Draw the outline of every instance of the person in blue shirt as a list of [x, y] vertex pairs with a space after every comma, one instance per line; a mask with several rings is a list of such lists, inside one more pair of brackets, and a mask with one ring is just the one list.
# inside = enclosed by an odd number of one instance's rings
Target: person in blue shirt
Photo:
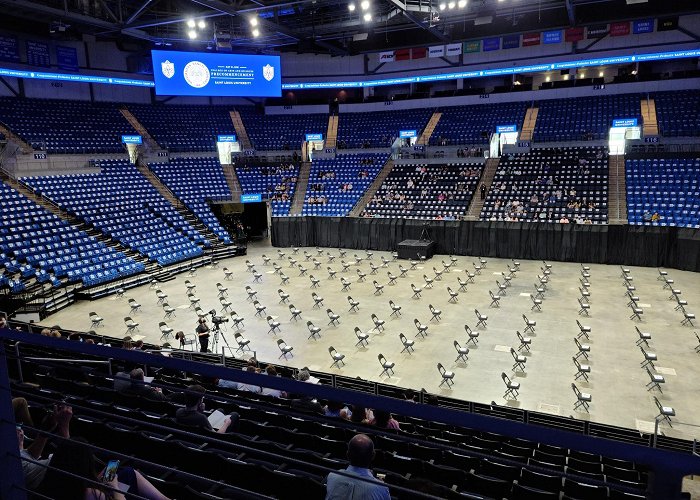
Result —
[[349, 441], [347, 456], [351, 464], [342, 471], [348, 475], [333, 472], [328, 475], [326, 482], [326, 500], [390, 500], [390, 493], [388, 487], [378, 479], [374, 477], [370, 469], [371, 463], [375, 455], [373, 442], [366, 434], [358, 434]]

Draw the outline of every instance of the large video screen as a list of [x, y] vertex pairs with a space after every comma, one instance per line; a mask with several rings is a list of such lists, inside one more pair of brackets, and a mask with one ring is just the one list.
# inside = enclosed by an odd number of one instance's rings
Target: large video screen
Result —
[[256, 55], [219, 54], [195, 52], [161, 51], [153, 49], [152, 54], [156, 95], [163, 95], [271, 97], [280, 97], [281, 91], [280, 56]]

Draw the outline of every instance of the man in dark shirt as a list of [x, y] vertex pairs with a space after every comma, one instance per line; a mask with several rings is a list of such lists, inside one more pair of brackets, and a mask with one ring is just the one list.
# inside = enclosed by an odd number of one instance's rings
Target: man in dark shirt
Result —
[[[200, 385], [189, 385], [185, 392], [185, 402], [186, 408], [181, 408], [176, 411], [176, 420], [178, 424], [195, 427], [211, 431], [214, 430], [211, 425], [207, 417], [203, 412], [205, 408], [203, 400], [205, 393], [205, 388]], [[216, 432], [221, 433], [227, 433], [229, 429], [233, 430], [232, 420], [238, 421], [239, 416], [235, 412], [225, 418], [221, 426]]]
[[198, 321], [198, 325], [196, 329], [196, 332], [199, 338], [200, 346], [200, 352], [206, 353], [208, 351], [209, 333], [209, 328], [206, 322], [206, 318], [200, 318]]
[[145, 383], [144, 378], [144, 371], [140, 368], [136, 368], [131, 371], [129, 375], [132, 383], [123, 390], [124, 394], [137, 396], [156, 401], [164, 401], [167, 399], [163, 394], [160, 388], [157, 388]]

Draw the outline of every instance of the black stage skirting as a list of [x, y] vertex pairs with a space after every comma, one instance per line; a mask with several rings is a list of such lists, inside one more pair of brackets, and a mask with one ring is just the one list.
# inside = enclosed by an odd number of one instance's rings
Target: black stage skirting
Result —
[[[680, 228], [643, 226], [571, 225], [566, 224], [456, 221], [432, 221], [430, 225], [430, 234], [437, 254], [476, 255], [487, 257], [513, 258], [676, 268], [700, 272], [700, 230]], [[279, 247], [308, 246], [395, 251], [402, 240], [419, 239], [425, 221], [392, 218], [380, 219], [342, 217], [274, 217], [272, 221], [272, 244]]]
[[404, 240], [398, 244], [397, 254], [399, 259], [419, 259], [421, 256], [427, 259], [431, 258], [434, 254], [436, 245], [434, 241], [418, 240]]

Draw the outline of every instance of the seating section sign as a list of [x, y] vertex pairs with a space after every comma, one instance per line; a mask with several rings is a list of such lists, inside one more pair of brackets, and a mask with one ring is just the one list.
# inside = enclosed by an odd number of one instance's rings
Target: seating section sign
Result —
[[497, 133], [508, 133], [517, 132], [517, 125], [515, 124], [510, 124], [506, 125], [497, 125], [496, 130]]
[[315, 141], [323, 141], [323, 134], [319, 133], [307, 133], [309, 134], [305, 134], [305, 138], [306, 142]]
[[127, 144], [142, 144], [142, 136], [138, 135], [122, 135], [121, 138], [122, 143]]
[[280, 56], [258, 55], [223, 54], [153, 50], [152, 55], [155, 90], [157, 95], [222, 96], [277, 97], [281, 96]]
[[399, 134], [400, 139], [401, 138], [410, 138], [417, 137], [417, 130], [401, 130]]
[[237, 138], [235, 134], [230, 134], [232, 135], [218, 135], [217, 138], [217, 142], [222, 143], [233, 143], [237, 142]]
[[620, 119], [615, 119], [614, 118], [612, 127], [615, 128], [619, 128], [634, 127], [638, 125], [638, 121], [637, 118], [622, 118]]
[[241, 203], [248, 203], [261, 202], [262, 200], [262, 195], [258, 193], [259, 194], [242, 194], [240, 199]]

